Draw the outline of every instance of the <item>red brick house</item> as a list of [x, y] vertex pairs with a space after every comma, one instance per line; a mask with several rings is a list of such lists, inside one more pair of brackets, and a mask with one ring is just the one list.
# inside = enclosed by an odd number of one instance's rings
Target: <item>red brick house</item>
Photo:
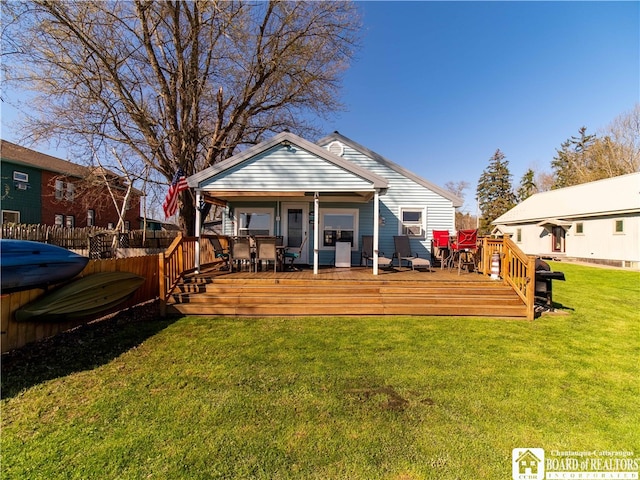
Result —
[[[121, 177], [109, 171], [80, 165], [45, 154], [2, 140], [0, 144], [1, 174], [1, 184], [0, 197], [3, 223], [58, 225], [70, 227], [80, 227], [93, 226], [111, 228], [116, 226], [119, 218], [113, 201], [104, 180], [104, 176], [108, 177], [111, 188], [120, 204], [126, 192], [126, 185]], [[143, 192], [133, 189], [125, 216], [125, 226], [129, 229], [140, 229], [140, 198]]]

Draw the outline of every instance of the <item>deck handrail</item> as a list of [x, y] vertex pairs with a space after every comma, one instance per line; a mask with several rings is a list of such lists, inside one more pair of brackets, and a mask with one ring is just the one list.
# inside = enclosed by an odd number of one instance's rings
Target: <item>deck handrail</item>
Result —
[[512, 287], [516, 293], [524, 301], [527, 311], [527, 318], [531, 320], [534, 319], [535, 292], [535, 256], [527, 255], [507, 236], [501, 239], [483, 238], [482, 259], [481, 269], [483, 274], [488, 275], [491, 273], [491, 263], [493, 253], [499, 253], [501, 262], [500, 274], [504, 282]]
[[[172, 243], [165, 252], [159, 254], [160, 271], [159, 276], [160, 287], [159, 291], [162, 305], [165, 305], [169, 297], [183, 275], [196, 269], [195, 261], [198, 237], [191, 236], [187, 237], [180, 235], [174, 239]], [[200, 265], [203, 266], [221, 262], [223, 261], [216, 257], [216, 253], [211, 243], [207, 240], [216, 236], [222, 245], [228, 245], [228, 238], [223, 236], [211, 235], [204, 235], [200, 237]]]

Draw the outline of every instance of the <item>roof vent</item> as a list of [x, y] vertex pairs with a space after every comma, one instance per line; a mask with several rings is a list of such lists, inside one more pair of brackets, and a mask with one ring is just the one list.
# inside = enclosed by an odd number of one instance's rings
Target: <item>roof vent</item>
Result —
[[344, 148], [343, 144], [337, 141], [334, 141], [328, 145], [327, 149], [333, 154], [338, 156], [342, 156], [344, 153]]

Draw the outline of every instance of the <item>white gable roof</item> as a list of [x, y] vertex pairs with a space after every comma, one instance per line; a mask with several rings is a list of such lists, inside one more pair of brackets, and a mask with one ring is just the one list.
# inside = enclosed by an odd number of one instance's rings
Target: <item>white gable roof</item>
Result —
[[539, 221], [551, 218], [556, 219], [564, 219], [636, 212], [640, 212], [640, 172], [535, 194], [525, 200], [495, 220], [492, 224], [512, 224]]

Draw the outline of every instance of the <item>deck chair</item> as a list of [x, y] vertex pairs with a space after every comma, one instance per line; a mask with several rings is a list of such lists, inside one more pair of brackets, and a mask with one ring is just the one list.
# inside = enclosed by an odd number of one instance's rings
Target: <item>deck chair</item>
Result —
[[432, 236], [433, 238], [431, 244], [432, 259], [438, 259], [440, 264], [441, 269], [443, 269], [447, 262], [447, 258], [449, 255], [449, 230], [432, 230]]
[[255, 268], [257, 273], [258, 267], [262, 262], [262, 261], [273, 262], [274, 266], [274, 274], [277, 270], [278, 258], [276, 245], [278, 240], [274, 237], [256, 237], [256, 261]]
[[208, 237], [210, 244], [213, 249], [214, 253], [214, 257], [223, 261], [223, 269], [230, 270], [230, 253], [229, 248], [225, 248], [221, 246], [220, 240], [218, 236], [214, 236], [212, 237]]
[[239, 268], [243, 263], [248, 263], [249, 267], [249, 270], [251, 270], [251, 265], [252, 257], [250, 239], [249, 237], [235, 237], [232, 239], [231, 254], [231, 271], [233, 271], [233, 267], [236, 262], [239, 264]]
[[302, 251], [307, 240], [307, 236], [305, 232], [305, 235], [299, 247], [288, 247], [285, 251], [283, 256], [284, 256], [285, 263], [288, 258], [289, 262], [289, 268], [294, 270], [293, 264], [296, 259], [300, 257]]
[[[369, 261], [373, 262], [373, 236], [362, 236], [361, 266], [364, 259], [364, 265], [367, 266]], [[378, 251], [378, 265], [381, 267], [391, 267], [393, 260], [385, 257], [383, 252]]]
[[417, 267], [427, 268], [431, 272], [431, 261], [425, 258], [420, 258], [416, 252], [411, 252], [410, 244], [410, 240], [408, 236], [404, 235], [405, 236], [394, 236], [395, 251], [396, 250], [393, 257], [398, 259], [398, 266], [402, 267], [402, 261], [406, 261], [411, 266], [413, 271]]
[[475, 267], [475, 256], [474, 254], [477, 248], [477, 229], [471, 230], [458, 230], [455, 241], [451, 244], [452, 256], [452, 262], [451, 266], [455, 266], [457, 263], [458, 271], [459, 275], [464, 265], [470, 273], [471, 267]]

